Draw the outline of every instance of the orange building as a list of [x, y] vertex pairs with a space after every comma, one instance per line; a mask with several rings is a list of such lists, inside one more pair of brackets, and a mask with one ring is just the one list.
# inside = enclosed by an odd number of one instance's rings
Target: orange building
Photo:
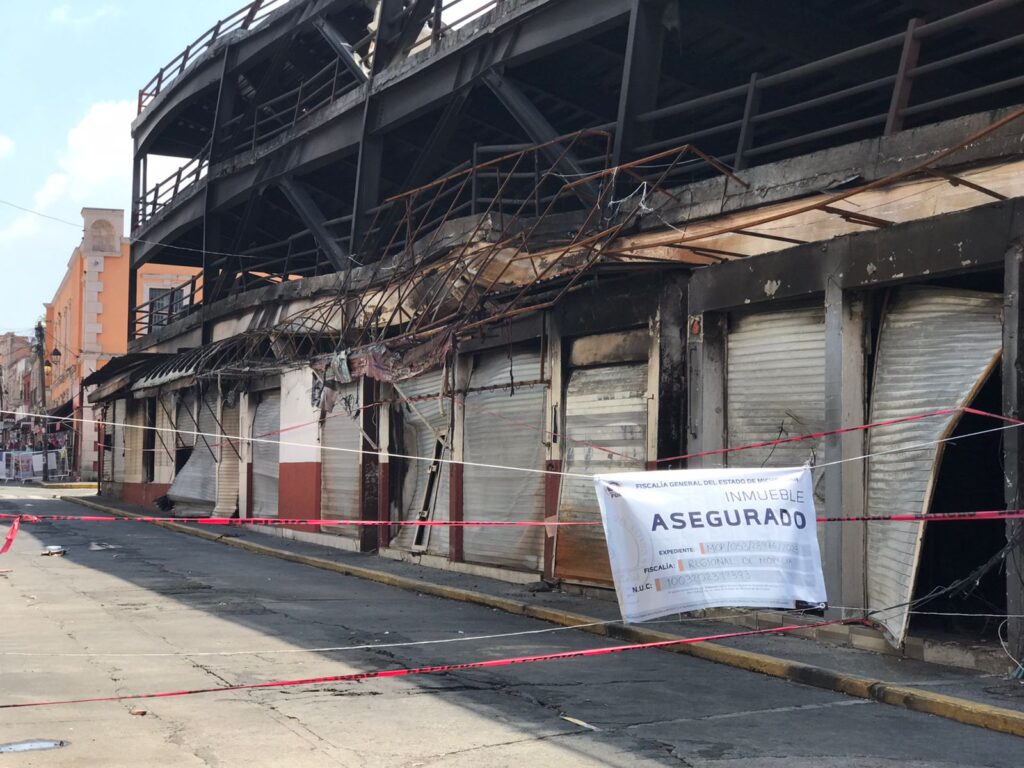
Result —
[[95, 479], [97, 471], [96, 426], [81, 420], [93, 418], [91, 409], [86, 413], [82, 381], [111, 359], [126, 353], [128, 337], [128, 306], [153, 301], [159, 304], [160, 296], [175, 297], [177, 288], [190, 280], [196, 270], [186, 267], [162, 265], [147, 265], [139, 270], [136, 295], [131, 303], [128, 298], [130, 249], [129, 241], [124, 235], [124, 210], [118, 209], [83, 208], [83, 241], [73, 250], [66, 272], [51, 301], [46, 304], [46, 355], [51, 367], [47, 404], [50, 414], [74, 417], [74, 438], [69, 455], [78, 475], [84, 479]]

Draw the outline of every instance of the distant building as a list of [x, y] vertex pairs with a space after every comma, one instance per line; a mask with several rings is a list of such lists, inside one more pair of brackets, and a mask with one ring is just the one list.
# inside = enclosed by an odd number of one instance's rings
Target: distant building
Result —
[[8, 447], [20, 439], [20, 431], [18, 427], [18, 415], [27, 413], [24, 386], [25, 379], [30, 373], [33, 359], [30, 338], [9, 332], [0, 335], [0, 413], [0, 450]]
[[[45, 407], [51, 415], [69, 417], [73, 421], [50, 424], [60, 445], [69, 444], [69, 457], [73, 470], [82, 478], [95, 479], [97, 475], [96, 426], [82, 419], [92, 420], [92, 409], [83, 409], [84, 379], [102, 367], [111, 359], [126, 352], [128, 335], [128, 282], [129, 242], [124, 236], [124, 211], [119, 209], [83, 208], [84, 233], [81, 243], [74, 249], [62, 280], [51, 301], [46, 304], [45, 356], [51, 371]], [[138, 304], [172, 292], [173, 287], [188, 279], [194, 271], [187, 267], [152, 265], [139, 272], [134, 303]]]

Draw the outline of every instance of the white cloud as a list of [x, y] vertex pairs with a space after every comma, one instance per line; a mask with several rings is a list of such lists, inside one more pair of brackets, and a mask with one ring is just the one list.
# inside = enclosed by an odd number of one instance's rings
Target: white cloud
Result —
[[106, 4], [92, 10], [76, 13], [71, 4], [67, 3], [51, 8], [49, 19], [52, 23], [61, 25], [76, 26], [88, 25], [106, 18], [116, 17], [119, 13], [119, 9], [116, 5]]
[[[91, 194], [116, 182], [126, 191], [131, 189], [132, 151], [131, 123], [137, 109], [131, 101], [122, 101], [94, 103], [83, 119], [68, 132], [66, 148], [58, 158], [59, 172], [67, 177], [65, 184], [66, 193], [76, 202], [87, 203]], [[51, 176], [46, 183], [54, 183]]]
[[[35, 210], [73, 221], [77, 219], [78, 209], [83, 206], [110, 207], [124, 207], [130, 194], [132, 158], [131, 123], [135, 115], [135, 106], [128, 100], [94, 103], [82, 119], [68, 131], [65, 146], [55, 155], [55, 164], [33, 196], [32, 206]], [[51, 223], [33, 214], [23, 213], [10, 220], [8, 224], [0, 229], [0, 257], [7, 256], [3, 251], [35, 246], [40, 237], [50, 241], [54, 236], [63, 242], [71, 234], [69, 253], [80, 235], [58, 223]]]
[[6, 135], [0, 134], [0, 159], [8, 156], [13, 153], [14, 147], [14, 141]]
[[50, 208], [51, 206], [62, 198], [67, 190], [68, 178], [65, 174], [59, 173], [53, 173], [46, 180], [43, 185], [36, 193], [34, 197], [34, 208], [38, 210]]

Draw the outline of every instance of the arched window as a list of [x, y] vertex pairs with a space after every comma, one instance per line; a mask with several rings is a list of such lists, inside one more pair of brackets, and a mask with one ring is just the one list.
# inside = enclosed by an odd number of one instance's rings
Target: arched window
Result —
[[115, 252], [117, 249], [117, 236], [114, 227], [109, 221], [103, 220], [97, 220], [91, 225], [89, 230], [90, 238], [90, 250], [93, 252]]

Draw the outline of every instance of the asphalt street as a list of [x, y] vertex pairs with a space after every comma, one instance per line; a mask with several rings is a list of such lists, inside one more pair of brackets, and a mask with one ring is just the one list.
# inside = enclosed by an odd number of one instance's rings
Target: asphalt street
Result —
[[[1020, 766], [1024, 760], [1024, 740], [909, 711], [660, 651], [642, 651], [600, 657], [391, 679], [207, 694], [177, 698], [0, 710], [0, 766], [672, 766], [901, 766]], [[587, 634], [469, 604], [443, 600], [237, 550], [144, 524], [27, 524], [0, 566], [0, 704], [188, 689], [557, 652], [615, 644]], [[0, 511], [81, 515], [86, 511], [34, 489], [1, 488]], [[4, 754], [2, 745], [41, 738], [68, 742], [58, 749]], [[66, 547], [64, 557], [40, 556], [46, 544]], [[359, 651], [324, 649], [368, 645]]]

